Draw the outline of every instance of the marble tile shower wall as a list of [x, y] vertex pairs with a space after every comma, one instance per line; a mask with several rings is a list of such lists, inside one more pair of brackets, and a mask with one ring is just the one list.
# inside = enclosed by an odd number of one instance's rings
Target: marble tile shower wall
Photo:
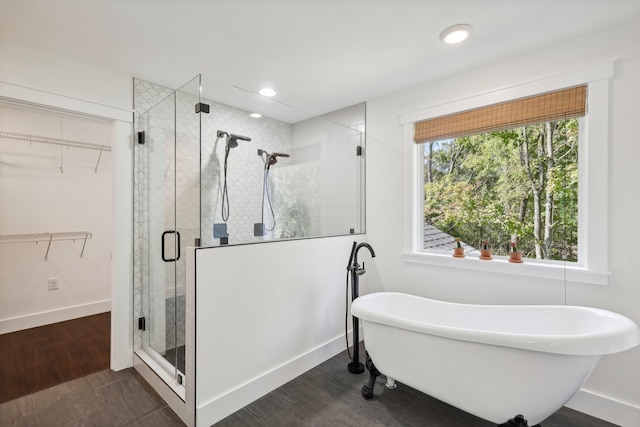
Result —
[[[228, 158], [227, 181], [229, 204], [229, 216], [227, 224], [230, 244], [262, 241], [264, 237], [254, 237], [254, 223], [260, 223], [262, 216], [262, 196], [264, 163], [262, 157], [258, 155], [258, 149], [274, 152], [289, 152], [291, 136], [291, 128], [288, 124], [275, 120], [262, 117], [258, 119], [250, 118], [247, 112], [222, 104], [210, 101], [210, 114], [202, 115], [202, 146], [201, 227], [202, 246], [218, 245], [220, 238], [213, 238], [213, 224], [222, 222], [222, 192], [224, 176], [225, 139], [217, 140], [216, 133], [219, 130], [251, 137], [251, 141], [239, 141], [238, 146], [230, 151]], [[277, 167], [271, 168], [272, 189], [279, 188], [278, 171], [285, 169], [290, 159], [279, 160]], [[277, 194], [272, 194], [272, 203], [277, 206]]]

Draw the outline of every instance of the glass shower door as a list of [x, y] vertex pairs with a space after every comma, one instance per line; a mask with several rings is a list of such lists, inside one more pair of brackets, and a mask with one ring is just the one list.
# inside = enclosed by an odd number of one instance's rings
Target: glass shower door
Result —
[[140, 349], [160, 367], [181, 384], [184, 373], [184, 356], [179, 363], [177, 304], [178, 263], [185, 260], [181, 244], [181, 237], [176, 218], [176, 151], [175, 92], [140, 117], [138, 131], [144, 131], [144, 143], [136, 143], [136, 198], [135, 207], [136, 241], [135, 276], [138, 317], [139, 343], [135, 350]]
[[134, 308], [138, 321], [138, 329], [134, 337], [134, 347], [139, 354], [153, 362], [153, 369], [170, 385], [183, 384], [186, 371], [185, 360], [186, 326], [186, 247], [196, 245], [200, 238], [200, 109], [200, 77], [193, 80], [138, 117], [137, 132], [144, 132], [143, 143], [135, 143], [135, 187], [134, 220], [135, 228], [134, 287], [135, 291]]

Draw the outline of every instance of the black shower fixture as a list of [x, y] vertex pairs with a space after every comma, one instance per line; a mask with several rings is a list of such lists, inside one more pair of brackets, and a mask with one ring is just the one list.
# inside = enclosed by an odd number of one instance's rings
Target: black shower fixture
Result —
[[251, 138], [246, 136], [234, 134], [228, 134], [227, 137], [227, 147], [230, 148], [234, 148], [238, 146], [238, 140], [245, 141], [251, 141]]
[[[270, 166], [276, 164], [278, 157], [290, 157], [290, 154], [276, 152], [270, 153], [261, 149], [257, 149], [257, 155], [261, 157], [264, 163], [263, 178], [262, 207], [261, 222], [254, 224], [254, 236], [263, 236], [265, 231], [274, 231], [276, 224], [276, 220], [269, 190], [268, 179], [269, 181]], [[271, 215], [273, 222], [271, 227], [265, 226], [264, 211], [266, 206]]]
[[234, 148], [238, 146], [238, 140], [245, 141], [251, 141], [251, 138], [246, 136], [235, 134], [229, 133], [225, 131], [218, 130], [216, 134], [217, 138], [227, 137], [226, 146], [229, 148]]
[[226, 223], [229, 217], [229, 200], [227, 184], [227, 177], [228, 159], [231, 149], [238, 146], [238, 140], [247, 141], [251, 141], [251, 138], [246, 136], [229, 133], [225, 131], [218, 130], [216, 134], [218, 139], [226, 136], [225, 154], [224, 159], [223, 174], [224, 172], [223, 181], [222, 204], [222, 213], [221, 211], [222, 220]]
[[290, 157], [290, 155], [286, 153], [275, 152], [273, 153], [269, 153], [266, 151], [261, 149], [257, 149], [257, 154], [263, 158], [265, 169], [268, 170], [270, 166], [276, 164], [278, 160], [276, 159], [279, 157]]
[[268, 170], [271, 165], [273, 165], [277, 163], [277, 157], [290, 157], [290, 155], [285, 153], [281, 153], [276, 152], [272, 153], [271, 153], [267, 159], [267, 168]]

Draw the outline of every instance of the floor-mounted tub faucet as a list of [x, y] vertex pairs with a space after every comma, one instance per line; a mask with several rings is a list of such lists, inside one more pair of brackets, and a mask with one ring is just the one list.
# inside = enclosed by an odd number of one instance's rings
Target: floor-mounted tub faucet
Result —
[[366, 272], [363, 261], [362, 266], [361, 269], [358, 263], [358, 253], [361, 248], [364, 247], [368, 249], [371, 255], [371, 257], [375, 257], [376, 256], [374, 251], [372, 247], [367, 243], [361, 243], [356, 246], [355, 250], [354, 261], [354, 267], [356, 271], [357, 275], [361, 275], [365, 273]]
[[[375, 252], [371, 246], [367, 243], [360, 243], [354, 242], [352, 248], [349, 261], [346, 269], [351, 273], [352, 299], [352, 303], [359, 295], [359, 276], [364, 274], [366, 272], [363, 261], [362, 268], [358, 262], [358, 253], [361, 248], [364, 247], [368, 249], [372, 257], [376, 257]], [[352, 315], [353, 331], [353, 347], [354, 351], [352, 360], [348, 365], [349, 372], [356, 374], [364, 372], [364, 366], [359, 360], [359, 319]]]

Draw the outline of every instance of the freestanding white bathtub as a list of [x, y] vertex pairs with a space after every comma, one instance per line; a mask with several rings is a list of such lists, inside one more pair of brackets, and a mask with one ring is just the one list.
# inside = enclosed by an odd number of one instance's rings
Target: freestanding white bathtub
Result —
[[640, 331], [635, 323], [621, 315], [600, 309], [571, 306], [552, 306], [474, 305], [443, 302], [400, 293], [382, 292], [361, 296], [352, 303], [351, 313], [362, 320], [366, 350], [379, 372], [472, 414], [497, 424], [509, 422], [521, 413], [525, 420], [521, 425], [537, 425], [564, 405], [579, 389], [602, 355], [624, 351], [640, 344]]

